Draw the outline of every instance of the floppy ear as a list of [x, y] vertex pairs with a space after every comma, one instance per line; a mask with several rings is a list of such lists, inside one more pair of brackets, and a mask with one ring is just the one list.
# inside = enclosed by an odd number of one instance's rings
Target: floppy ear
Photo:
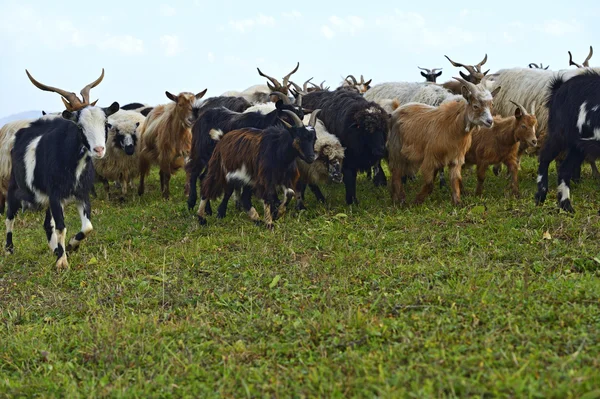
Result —
[[178, 101], [178, 96], [176, 96], [167, 91], [165, 91], [166, 96], [171, 100], [177, 103]]

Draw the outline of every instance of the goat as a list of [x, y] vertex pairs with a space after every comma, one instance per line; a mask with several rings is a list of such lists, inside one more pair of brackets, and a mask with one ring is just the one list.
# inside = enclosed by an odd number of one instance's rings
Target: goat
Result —
[[547, 106], [549, 110], [548, 130], [546, 139], [540, 153], [537, 182], [536, 203], [541, 204], [545, 201], [548, 189], [548, 166], [563, 150], [567, 152], [565, 160], [561, 162], [558, 171], [558, 202], [561, 209], [570, 212], [574, 212], [570, 197], [570, 180], [585, 158], [594, 159], [600, 156], [600, 89], [600, 72], [589, 70], [578, 71], [574, 74], [566, 74], [555, 77], [550, 84]]
[[405, 202], [403, 177], [412, 175], [419, 169], [423, 176], [424, 184], [414, 203], [421, 204], [433, 189], [433, 183], [436, 173], [445, 166], [450, 166], [450, 178], [452, 193], [452, 200], [455, 205], [460, 204], [461, 168], [464, 163], [465, 155], [471, 144], [471, 131], [479, 126], [493, 127], [493, 122], [491, 111], [493, 97], [501, 88], [496, 88], [491, 94], [485, 87], [485, 80], [479, 85], [475, 85], [461, 78], [454, 78], [463, 85], [462, 92], [463, 99], [445, 103], [437, 107], [420, 104], [406, 104], [396, 109], [392, 115], [390, 134], [388, 145], [389, 166], [391, 171], [391, 192], [393, 202]]
[[[481, 68], [487, 61], [487, 53], [484, 58], [480, 63], [473, 65], [466, 65], [452, 61], [448, 56], [445, 56], [452, 65], [459, 68], [462, 67], [468, 71], [468, 75], [460, 71], [459, 73], [464, 80], [471, 83], [475, 84], [479, 84], [483, 79], [489, 72], [490, 70], [482, 73]], [[444, 83], [442, 86], [451, 92], [455, 94], [460, 95], [462, 91], [461, 84], [458, 82], [452, 80]]]
[[528, 66], [529, 68], [534, 69], [539, 69], [548, 70], [549, 66], [548, 64], [545, 68], [543, 65], [543, 63], [540, 63], [539, 66], [535, 63], [530, 63]]
[[[237, 113], [221, 107], [207, 110], [200, 117], [192, 128], [192, 141], [190, 159], [186, 166], [186, 171], [189, 175], [189, 182], [188, 208], [192, 209], [195, 205], [197, 200], [197, 183], [203, 173], [212, 155], [217, 142], [221, 136], [233, 130], [248, 128], [264, 129], [268, 127], [282, 124], [281, 118], [288, 119], [286, 110], [295, 113], [298, 117], [303, 118], [304, 114], [301, 108], [291, 104], [290, 99], [281, 92], [273, 92], [272, 94], [281, 98], [276, 102], [274, 110], [265, 115], [260, 112], [253, 112]], [[212, 211], [208, 203], [207, 211], [210, 215]]]
[[370, 102], [357, 93], [341, 88], [331, 92], [322, 91], [310, 93], [303, 97], [303, 106], [309, 109], [321, 109], [320, 118], [329, 132], [337, 137], [345, 149], [345, 156], [343, 166], [343, 177], [346, 193], [346, 201], [348, 205], [358, 202], [356, 195], [356, 179], [358, 170], [367, 171], [376, 164], [385, 155], [385, 145], [388, 129], [389, 115], [376, 102]]
[[[437, 78], [441, 76], [442, 72], [441, 73], [442, 68], [435, 68], [431, 70], [430, 69], [418, 67], [418, 69], [422, 70], [421, 75], [422, 76], [424, 77], [426, 82], [435, 83], [436, 83]], [[440, 71], [439, 73], [436, 71]]]
[[575, 66], [578, 68], [585, 68], [589, 67], [589, 61], [593, 55], [593, 48], [594, 47], [590, 46], [590, 50], [588, 55], [582, 64], [575, 63], [573, 60], [572, 55], [570, 51], [568, 51], [569, 57], [569, 66]]
[[518, 164], [517, 159], [520, 142], [534, 147], [537, 143], [536, 130], [537, 120], [534, 114], [535, 106], [529, 114], [521, 104], [514, 103], [516, 107], [514, 116], [505, 118], [498, 116], [494, 117], [493, 127], [489, 128], [482, 127], [473, 130], [471, 145], [465, 156], [465, 166], [476, 165], [478, 182], [476, 191], [476, 195], [481, 195], [487, 169], [492, 165], [503, 162], [507, 167], [511, 175], [511, 189], [514, 196], [519, 196], [518, 181]]
[[[14, 252], [13, 237], [14, 219], [23, 201], [42, 206], [47, 207], [44, 225], [49, 246], [57, 258], [56, 264], [57, 270], [68, 267], [66, 252], [76, 249], [93, 229], [90, 219], [91, 209], [89, 194], [93, 184], [94, 174], [91, 158], [103, 158], [105, 151], [107, 124], [107, 117], [119, 111], [119, 104], [115, 102], [108, 108], [102, 108], [89, 105], [78, 111], [64, 111], [62, 115], [64, 119], [38, 120], [17, 133], [11, 156], [12, 160], [12, 168], [7, 197], [6, 240], [6, 250], [10, 253]], [[66, 230], [63, 211], [64, 205], [73, 200], [76, 201], [82, 224], [81, 230], [69, 241], [69, 245], [65, 246]]]
[[299, 61], [295, 68], [283, 78], [283, 84], [281, 83], [275, 78], [265, 74], [258, 68], [257, 68], [259, 75], [268, 79], [270, 81], [265, 85], [254, 85], [241, 92], [235, 91], [227, 91], [220, 96], [235, 97], [242, 97], [252, 104], [256, 104], [268, 102], [272, 99], [271, 92], [280, 92], [286, 95], [288, 95], [290, 83], [289, 82], [291, 76], [296, 73], [299, 67]]
[[[201, 225], [206, 225], [206, 214], [205, 210], [208, 200], [215, 199], [224, 193], [224, 198], [219, 208], [218, 217], [224, 217], [228, 201], [236, 188], [243, 189], [242, 206], [253, 221], [258, 222], [259, 216], [251, 204], [248, 192], [252, 192], [263, 201], [266, 228], [272, 229], [274, 219], [285, 210], [285, 205], [293, 194], [289, 187], [295, 187], [299, 175], [295, 159], [299, 157], [309, 164], [315, 160], [314, 148], [317, 134], [311, 124], [307, 128], [293, 111], [283, 110], [294, 122], [293, 126], [282, 120], [285, 127], [272, 126], [263, 130], [247, 128], [232, 131], [220, 139], [210, 160], [207, 174], [201, 189], [202, 196], [198, 212], [198, 219]], [[277, 196], [277, 187], [284, 187], [286, 190], [284, 202], [280, 205]], [[311, 117], [315, 119], [318, 113], [316, 109]]]
[[160, 181], [163, 198], [168, 199], [170, 194], [169, 185], [172, 174], [185, 165], [185, 157], [189, 154], [191, 143], [191, 127], [194, 123], [194, 108], [199, 108], [199, 101], [206, 93], [207, 89], [195, 95], [188, 92], [183, 92], [176, 96], [166, 91], [165, 94], [173, 103], [157, 106], [149, 113], [145, 122], [140, 130], [140, 151], [139, 155], [140, 165], [140, 183], [138, 189], [138, 195], [143, 195], [145, 188], [145, 178], [148, 174], [151, 165], [157, 163], [160, 168]]
[[133, 186], [133, 179], [139, 176], [139, 151], [137, 130], [145, 121], [145, 117], [136, 111], [121, 110], [108, 118], [109, 129], [106, 144], [106, 155], [100, 159], [94, 159], [93, 163], [97, 179], [103, 182], [107, 195], [109, 192], [109, 181], [116, 181], [120, 183], [122, 193], [121, 200], [123, 200], [127, 194], [128, 186]]
[[362, 74], [360, 82], [352, 75], [348, 75], [342, 82], [339, 88], [347, 88], [356, 90], [359, 94], [364, 94], [370, 90], [371, 86], [372, 79], [365, 81]]
[[130, 111], [135, 111], [141, 114], [146, 117], [152, 110], [154, 107], [145, 104], [139, 103], [130, 103], [125, 105], [120, 108], [121, 110]]

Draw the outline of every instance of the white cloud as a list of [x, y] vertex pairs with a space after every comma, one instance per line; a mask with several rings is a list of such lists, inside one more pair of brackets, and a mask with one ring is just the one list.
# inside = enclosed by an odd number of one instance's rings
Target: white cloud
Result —
[[183, 47], [180, 40], [178, 36], [174, 35], [164, 35], [160, 37], [160, 43], [165, 55], [169, 57], [175, 56], [183, 51]]
[[282, 13], [283, 17], [291, 19], [300, 19], [302, 18], [302, 14], [298, 11], [297, 10], [293, 10], [290, 12], [284, 12]]
[[328, 39], [332, 39], [335, 35], [340, 34], [348, 34], [353, 35], [362, 30], [365, 26], [365, 22], [362, 18], [355, 16], [339, 17], [334, 15], [329, 18], [329, 23], [321, 28], [321, 33]]
[[144, 53], [144, 45], [143, 40], [134, 37], [130, 35], [116, 36], [107, 36], [96, 43], [98, 47], [103, 50], [115, 50], [125, 55], [136, 55]]
[[268, 16], [263, 14], [259, 14], [256, 18], [251, 19], [233, 20], [229, 20], [229, 26], [241, 33], [244, 33], [250, 31], [258, 26], [275, 26], [275, 20], [272, 16]]
[[544, 21], [541, 25], [537, 26], [537, 30], [543, 33], [554, 36], [563, 36], [568, 34], [577, 33], [581, 30], [581, 24], [574, 20], [569, 21], [565, 21], [553, 19], [554, 20], [550, 20]]
[[165, 17], [171, 17], [176, 15], [177, 13], [175, 8], [167, 4], [161, 4], [159, 8], [160, 15], [164, 16]]

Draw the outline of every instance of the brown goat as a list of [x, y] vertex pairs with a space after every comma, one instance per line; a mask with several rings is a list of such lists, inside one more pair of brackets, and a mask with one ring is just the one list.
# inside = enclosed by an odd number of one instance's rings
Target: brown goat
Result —
[[450, 166], [450, 175], [452, 194], [452, 200], [455, 205], [460, 203], [460, 187], [462, 183], [461, 168], [465, 160], [465, 155], [471, 144], [471, 131], [479, 126], [493, 127], [493, 120], [491, 112], [493, 97], [501, 87], [497, 87], [492, 94], [485, 87], [485, 78], [480, 85], [475, 85], [461, 78], [453, 78], [462, 83], [461, 93], [464, 98], [444, 103], [437, 107], [421, 104], [407, 104], [396, 109], [392, 114], [390, 135], [388, 142], [389, 165], [392, 175], [391, 188], [392, 200], [396, 202], [405, 202], [405, 194], [402, 177], [413, 175], [420, 169], [425, 183], [414, 201], [418, 204], [423, 202], [433, 189], [433, 182], [438, 171], [445, 166]]
[[511, 188], [513, 195], [519, 196], [518, 181], [518, 154], [520, 142], [533, 147], [537, 144], [536, 132], [537, 120], [534, 114], [535, 110], [535, 103], [532, 107], [532, 111], [530, 115], [523, 106], [513, 102], [517, 106], [514, 116], [505, 118], [498, 116], [494, 116], [494, 124], [492, 128], [483, 128], [473, 131], [471, 146], [465, 157], [465, 166], [476, 165], [478, 182], [476, 192], [477, 196], [482, 193], [485, 176], [489, 166], [499, 163], [504, 163], [507, 167], [511, 176]]
[[195, 121], [193, 109], [199, 107], [199, 101], [205, 94], [207, 89], [195, 95], [188, 92], [183, 92], [176, 96], [166, 91], [166, 96], [174, 102], [156, 107], [148, 114], [144, 125], [140, 128], [140, 184], [137, 192], [141, 196], [145, 190], [145, 179], [152, 164], [158, 164], [160, 168], [161, 191], [164, 198], [168, 199], [170, 194], [169, 185], [171, 176], [185, 164], [185, 158], [189, 153], [191, 146], [191, 127]]
[[[468, 74], [466, 74], [461, 71], [459, 73], [463, 79], [471, 83], [476, 84], [480, 83], [485, 76], [489, 73], [489, 70], [482, 72], [481, 69], [483, 65], [487, 62], [487, 53], [483, 60], [479, 63], [475, 65], [467, 65], [460, 63], [455, 62], [447, 56], [445, 56], [448, 60], [453, 66], [458, 68], [462, 67], [467, 70]], [[461, 86], [460, 82], [451, 80], [442, 84], [444, 88], [455, 94], [461, 94]]]

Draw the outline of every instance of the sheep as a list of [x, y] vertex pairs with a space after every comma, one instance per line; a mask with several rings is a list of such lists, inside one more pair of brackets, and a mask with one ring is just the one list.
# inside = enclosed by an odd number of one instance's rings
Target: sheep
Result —
[[128, 186], [133, 186], [133, 179], [139, 176], [139, 155], [138, 136], [137, 130], [145, 121], [145, 117], [136, 111], [121, 110], [108, 118], [109, 128], [106, 144], [106, 156], [100, 159], [94, 159], [93, 163], [97, 179], [103, 182], [107, 193], [109, 192], [109, 181], [115, 181], [120, 183], [122, 192], [121, 200], [123, 200], [127, 194]]
[[[47, 207], [44, 225], [49, 246], [56, 256], [56, 266], [59, 270], [68, 267], [66, 252], [76, 249], [93, 229], [90, 219], [91, 209], [89, 196], [94, 177], [92, 158], [102, 158], [105, 154], [107, 118], [119, 110], [119, 104], [115, 102], [108, 108], [102, 108], [89, 105], [78, 111], [64, 111], [62, 115], [64, 119], [40, 120], [36, 121], [16, 134], [14, 146], [11, 154], [12, 168], [7, 197], [6, 228], [6, 243], [5, 248], [8, 253], [14, 253], [13, 234], [14, 220], [23, 200], [33, 204]], [[69, 245], [65, 246], [66, 230], [63, 211], [64, 205], [72, 200], [76, 201], [82, 225], [81, 230], [69, 241]]]
[[534, 114], [534, 106], [530, 115], [521, 104], [515, 103], [516, 108], [513, 116], [505, 118], [498, 116], [494, 116], [493, 127], [489, 128], [482, 127], [473, 130], [471, 145], [465, 156], [465, 166], [476, 165], [478, 182], [476, 191], [476, 195], [481, 195], [487, 169], [491, 165], [502, 163], [506, 165], [511, 175], [511, 186], [512, 193], [516, 198], [519, 194], [518, 183], [518, 166], [517, 159], [520, 142], [534, 147], [537, 143], [536, 131], [537, 119]]
[[320, 118], [329, 132], [337, 137], [345, 148], [345, 156], [343, 166], [343, 177], [346, 193], [346, 201], [348, 205], [359, 202], [356, 196], [356, 179], [358, 170], [365, 171], [373, 167], [384, 156], [386, 139], [388, 130], [389, 115], [376, 102], [370, 102], [358, 93], [343, 89], [338, 89], [331, 92], [322, 91], [309, 93], [303, 97], [303, 106], [309, 109], [322, 109]]
[[206, 93], [207, 89], [195, 95], [188, 92], [183, 92], [176, 96], [166, 91], [166, 96], [173, 102], [155, 107], [149, 114], [139, 133], [140, 137], [140, 151], [139, 155], [140, 165], [140, 183], [138, 189], [138, 195], [143, 195], [145, 188], [145, 179], [152, 164], [158, 164], [160, 168], [160, 179], [163, 198], [168, 199], [170, 195], [169, 185], [172, 174], [185, 165], [185, 157], [189, 154], [191, 143], [191, 128], [195, 122], [194, 117], [195, 109], [200, 107], [199, 101]]
[[600, 156], [600, 89], [600, 74], [597, 70], [585, 69], [557, 76], [550, 82], [547, 103], [549, 113], [547, 137], [540, 153], [537, 182], [538, 187], [535, 196], [536, 204], [540, 205], [545, 202], [548, 189], [548, 166], [563, 150], [567, 152], [566, 158], [560, 165], [558, 169], [558, 203], [560, 208], [568, 212], [574, 212], [570, 197], [570, 181], [573, 175], [587, 156], [594, 159]]
[[[418, 69], [422, 70], [421, 75], [422, 76], [424, 77], [426, 82], [435, 83], [436, 83], [437, 78], [441, 76], [442, 72], [441, 73], [442, 68], [435, 68], [430, 70], [430, 69], [418, 67]], [[437, 71], [441, 71], [438, 74]]]
[[[252, 220], [258, 222], [258, 214], [251, 204], [249, 195], [250, 191], [263, 200], [265, 225], [268, 229], [273, 229], [273, 222], [285, 209], [285, 205], [293, 194], [289, 187], [294, 187], [299, 175], [295, 159], [299, 157], [309, 164], [315, 160], [314, 148], [317, 134], [311, 124], [306, 128], [301, 120], [293, 111], [283, 110], [294, 122], [293, 126], [284, 121], [285, 127], [272, 126], [263, 130], [248, 128], [232, 131], [222, 137], [217, 144], [213, 155], [210, 160], [207, 174], [201, 189], [202, 196], [198, 212], [198, 219], [201, 225], [206, 225], [206, 214], [205, 210], [208, 200], [215, 199], [224, 193], [224, 198], [219, 208], [218, 217], [224, 217], [228, 201], [235, 188], [243, 189], [242, 205]], [[286, 192], [284, 202], [280, 205], [277, 196], [277, 187], [284, 187]], [[316, 118], [317, 109], [312, 116]]]
[[[202, 175], [211, 157], [217, 142], [221, 136], [233, 130], [249, 127], [261, 129], [276, 125], [283, 125], [281, 119], [288, 119], [287, 114], [283, 111], [287, 110], [295, 113], [303, 119], [304, 114], [301, 108], [292, 104], [287, 96], [279, 92], [273, 92], [272, 95], [281, 98], [275, 104], [275, 110], [265, 115], [259, 112], [253, 112], [237, 113], [222, 107], [210, 109], [203, 113], [192, 128], [192, 140], [190, 158], [186, 166], [186, 171], [189, 175], [188, 209], [192, 209], [195, 205], [197, 200], [197, 185], [198, 179], [202, 179]], [[207, 206], [207, 212], [212, 213], [209, 202]]]
[[460, 97], [452, 93], [443, 87], [432, 83], [414, 82], [390, 82], [388, 83], [383, 83], [373, 86], [369, 91], [365, 93], [365, 99], [377, 102], [396, 99], [402, 104], [406, 104], [412, 102], [421, 103], [433, 106], [438, 106], [445, 101], [458, 99]]
[[479, 126], [492, 127], [494, 123], [491, 112], [493, 96], [501, 89], [497, 87], [491, 94], [485, 87], [485, 80], [479, 85], [475, 85], [461, 78], [453, 78], [463, 84], [462, 93], [464, 99], [445, 103], [437, 107], [421, 104], [406, 104], [396, 109], [392, 115], [390, 134], [387, 146], [391, 173], [391, 193], [393, 201], [404, 203], [405, 197], [403, 177], [411, 175], [420, 170], [423, 176], [424, 184], [414, 203], [421, 204], [432, 191], [435, 175], [440, 168], [449, 165], [452, 194], [452, 200], [455, 205], [460, 204], [461, 169], [465, 159], [465, 155], [471, 144], [471, 131]]

